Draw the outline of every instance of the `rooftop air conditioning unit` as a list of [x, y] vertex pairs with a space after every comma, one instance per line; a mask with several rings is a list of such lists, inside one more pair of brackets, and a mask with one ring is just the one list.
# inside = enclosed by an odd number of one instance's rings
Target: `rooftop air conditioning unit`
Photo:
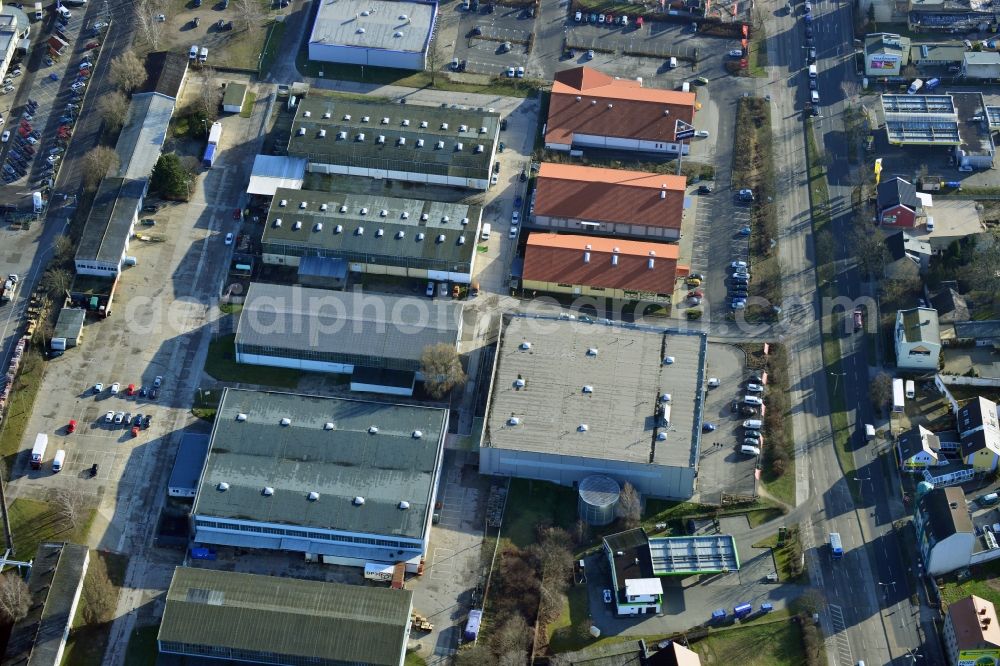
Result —
[[273, 496], [274, 492], [274, 488], [272, 487], [266, 486], [261, 491], [262, 495], [268, 497]]
[[314, 491], [310, 491], [307, 496], [308, 501], [317, 501], [320, 497], [319, 493]]
[[336, 234], [340, 234], [343, 230], [343, 226], [339, 224], [337, 225], [336, 225], [334, 230]]
[[326, 422], [324, 425], [324, 430], [333, 430], [335, 426], [333, 422]]
[[380, 228], [379, 228], [376, 233], [376, 237], [380, 238], [383, 237], [384, 233], [384, 229]]
[[400, 501], [398, 504], [398, 508], [401, 510], [407, 510], [411, 507], [410, 506], [409, 502], [405, 501]]
[[322, 230], [323, 226], [322, 222], [316, 222], [314, 225], [314, 229], [313, 227], [314, 232], [318, 232]]
[[403, 119], [401, 124], [403, 125], [401, 126], [407, 127], [411, 124], [410, 123], [409, 119]]
[[291, 424], [291, 420], [289, 418], [285, 417], [280, 420], [280, 425], [284, 426], [288, 426]]
[[295, 221], [293, 224], [293, 230], [300, 230], [302, 226], [302, 225], [301, 221]]
[[368, 433], [371, 434], [377, 434], [379, 430], [378, 427], [373, 425], [368, 428]]
[[236, 420], [239, 422], [245, 422], [247, 419], [247, 414], [243, 413], [239, 413], [238, 415], [237, 413]]
[[412, 437], [416, 439], [420, 439], [423, 435], [422, 431], [418, 430], [414, 430], [412, 433]]
[[365, 501], [365, 498], [361, 496], [357, 496], [352, 500], [352, 504], [356, 506], [360, 506], [364, 505]]
[[529, 341], [523, 341], [519, 346], [521, 350], [530, 350], [532, 345]]
[[227, 482], [221, 482], [217, 484], [217, 490], [221, 492], [224, 492], [228, 490], [230, 486]]
[[363, 116], [362, 118], [362, 122], [364, 123], [368, 123], [370, 121], [370, 117], [368, 116]]
[[321, 129], [318, 131], [318, 135], [320, 138], [324, 138], [326, 135], [326, 131], [325, 129]]

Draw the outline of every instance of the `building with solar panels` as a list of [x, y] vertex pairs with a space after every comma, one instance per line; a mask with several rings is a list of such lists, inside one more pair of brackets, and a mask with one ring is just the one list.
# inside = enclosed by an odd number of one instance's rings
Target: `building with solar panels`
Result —
[[195, 541], [203, 544], [297, 552], [322, 558], [325, 563], [362, 567], [368, 564], [394, 565], [403, 561], [408, 572], [417, 572], [428, 543], [448, 421], [448, 409], [226, 388], [223, 392], [210, 438], [209, 449], [192, 510]]
[[893, 145], [939, 147], [952, 150], [960, 172], [993, 167], [995, 148], [992, 133], [1000, 129], [1000, 125], [994, 125], [994, 117], [989, 112], [982, 93], [963, 92], [959, 93], [919, 95], [882, 95], [881, 100], [888, 142]]
[[167, 594], [157, 638], [160, 654], [264, 664], [330, 666], [403, 666], [410, 633], [410, 615], [412, 611], [412, 592], [408, 590], [304, 580], [207, 569], [176, 567]]

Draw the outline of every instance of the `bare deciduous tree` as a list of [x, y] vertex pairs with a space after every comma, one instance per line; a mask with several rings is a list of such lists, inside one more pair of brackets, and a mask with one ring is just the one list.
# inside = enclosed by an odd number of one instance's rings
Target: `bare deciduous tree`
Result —
[[72, 528], [78, 527], [86, 509], [84, 505], [85, 503], [82, 492], [63, 489], [56, 492], [54, 496], [54, 502], [58, 516]]
[[165, 23], [158, 20], [157, 16], [162, 13], [163, 3], [157, 0], [136, 0], [134, 7], [135, 22], [142, 37], [154, 50], [158, 50], [162, 37], [163, 27]]
[[127, 118], [129, 109], [129, 100], [121, 91], [116, 91], [102, 97], [99, 103], [99, 109], [105, 125], [110, 131], [115, 132], [122, 128]]
[[65, 262], [73, 258], [74, 246], [73, 242], [69, 236], [62, 234], [57, 236], [53, 240], [53, 248], [55, 259], [60, 262]]
[[870, 388], [870, 396], [873, 404], [880, 410], [889, 404], [892, 399], [892, 378], [887, 372], [879, 372], [872, 380]]
[[83, 161], [83, 177], [85, 189], [92, 190], [96, 189], [102, 179], [107, 176], [108, 172], [113, 169], [117, 169], [119, 165], [119, 157], [113, 148], [106, 146], [96, 146], [85, 155]]
[[244, 28], [249, 31], [261, 28], [263, 27], [265, 12], [259, 0], [234, 0], [233, 6], [240, 21], [244, 24]]
[[456, 654], [455, 659], [456, 666], [492, 666], [496, 664], [496, 657], [485, 643], [481, 642], [476, 644], [467, 643], [460, 648]]
[[27, 585], [24, 580], [13, 572], [0, 576], [0, 616], [12, 623], [16, 623], [27, 615], [31, 605], [31, 596]]
[[[499, 625], [493, 637], [492, 642], [493, 651], [500, 656], [501, 663], [516, 664], [524, 664], [527, 660], [527, 651], [532, 641], [533, 633], [523, 616], [519, 614], [511, 614]], [[518, 656], [522, 661], [517, 661]]]
[[873, 231], [870, 226], [866, 227], [855, 226], [851, 233], [852, 244], [859, 266], [866, 275], [881, 278], [889, 261], [890, 257], [885, 241], [881, 234]]
[[976, 240], [976, 249], [969, 267], [969, 280], [976, 285], [977, 289], [993, 294], [1000, 293], [1000, 234], [994, 233], [987, 235], [986, 233]]
[[125, 51], [124, 53], [111, 61], [110, 71], [112, 79], [125, 94], [129, 94], [138, 87], [143, 84], [146, 79], [146, 71], [143, 63], [133, 51]]
[[461, 364], [461, 360], [457, 351], [453, 345], [442, 343], [424, 348], [421, 360], [421, 370], [423, 375], [426, 390], [435, 399], [441, 398], [454, 388], [465, 384], [467, 378]]
[[105, 561], [100, 557], [92, 557], [87, 571], [87, 581], [83, 589], [83, 602], [81, 606], [85, 622], [92, 625], [97, 625], [109, 622], [114, 618], [119, 592], [109, 577]]
[[46, 292], [54, 299], [65, 296], [72, 284], [73, 279], [72, 275], [68, 270], [61, 268], [53, 268], [46, 271], [43, 275], [41, 281], [41, 285]]
[[641, 519], [641, 499], [639, 494], [632, 484], [625, 482], [621, 490], [619, 501], [616, 511], [617, 516], [621, 519], [626, 527], [630, 528], [636, 526]]
[[195, 112], [202, 115], [208, 124], [218, 119], [222, 95], [222, 88], [217, 84], [217, 80], [215, 76], [215, 70], [208, 66], [202, 68], [201, 86], [198, 96], [194, 103], [194, 108]]

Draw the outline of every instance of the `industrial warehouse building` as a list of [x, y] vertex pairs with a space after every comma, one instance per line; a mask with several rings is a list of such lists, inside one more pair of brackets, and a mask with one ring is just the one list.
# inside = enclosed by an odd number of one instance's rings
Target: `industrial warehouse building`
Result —
[[991, 113], [982, 94], [976, 91], [935, 95], [882, 95], [881, 101], [888, 141], [892, 145], [942, 147], [953, 152], [959, 171], [992, 168], [994, 161], [995, 146], [992, 134], [1000, 129], [1000, 113]]
[[641, 80], [615, 78], [587, 66], [556, 72], [553, 82], [544, 139], [546, 148], [565, 151], [590, 148], [660, 153], [690, 152], [688, 145], [676, 139], [677, 121], [692, 125], [697, 102], [695, 93], [643, 87]]
[[426, 549], [437, 492], [448, 418], [446, 409], [284, 393], [225, 389], [223, 393], [211, 435], [209, 450], [192, 510], [196, 543], [297, 552], [323, 557], [326, 563], [362, 567], [368, 563], [390, 565], [403, 562], [408, 572], [417, 572]]
[[656, 243], [577, 235], [532, 232], [527, 240], [522, 277], [522, 288], [526, 290], [630, 300], [668, 301], [672, 292], [678, 275], [687, 275], [688, 269], [684, 266], [678, 266], [679, 246], [675, 244]]
[[498, 350], [489, 410], [480, 450], [480, 473], [543, 480], [571, 486], [596, 473], [609, 477], [620, 483], [629, 482], [642, 494], [660, 498], [687, 499], [694, 493], [701, 437], [707, 341], [705, 335], [686, 332], [656, 332], [584, 322], [549, 320], [506, 316]]
[[355, 194], [316, 192], [279, 188], [274, 194], [262, 237], [263, 263], [298, 267], [304, 257], [346, 261], [351, 272], [457, 282], [470, 284], [482, 214], [481, 206]]
[[453, 186], [481, 190], [488, 189], [499, 133], [500, 115], [491, 111], [367, 102], [337, 99], [314, 94], [299, 101], [288, 145], [288, 156], [308, 159], [308, 171], [324, 174], [337, 174]]
[[536, 185], [534, 214], [528, 222], [532, 227], [562, 233], [601, 235], [663, 241], [679, 241], [685, 203], [686, 177], [546, 162], [540, 165]]
[[449, 300], [427, 299], [250, 283], [234, 341], [236, 362], [319, 372], [350, 374], [352, 390], [410, 396], [420, 376], [421, 357], [427, 347], [439, 344], [457, 345], [461, 332], [462, 305]]
[[168, 590], [157, 640], [160, 653], [264, 664], [334, 666], [349, 664], [360, 666], [402, 666], [409, 637], [412, 591], [304, 580], [177, 566]]
[[122, 178], [104, 178], [100, 183], [78, 244], [75, 259], [76, 274], [113, 278], [120, 273], [147, 185], [147, 180], [129, 180]]
[[308, 43], [309, 60], [314, 61], [424, 71], [438, 7], [437, 2], [417, 2], [373, 0], [340, 0], [320, 3]]

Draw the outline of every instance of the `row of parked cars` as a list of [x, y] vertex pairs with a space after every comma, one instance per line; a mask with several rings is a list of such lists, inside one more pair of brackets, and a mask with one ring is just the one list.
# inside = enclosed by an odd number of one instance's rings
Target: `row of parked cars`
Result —
[[738, 439], [741, 453], [755, 456], [759, 456], [763, 445], [763, 436], [762, 431], [763, 423], [760, 418], [756, 418], [763, 409], [763, 396], [765, 389], [762, 377], [752, 373], [744, 383], [745, 394], [740, 401], [744, 407], [750, 408], [745, 411], [741, 408], [741, 414], [751, 416], [742, 422], [742, 437]]
[[586, 23], [602, 25], [618, 25], [626, 27], [630, 24], [630, 18], [626, 15], [620, 15], [597, 13], [588, 13], [576, 11], [574, 17], [576, 23]]

